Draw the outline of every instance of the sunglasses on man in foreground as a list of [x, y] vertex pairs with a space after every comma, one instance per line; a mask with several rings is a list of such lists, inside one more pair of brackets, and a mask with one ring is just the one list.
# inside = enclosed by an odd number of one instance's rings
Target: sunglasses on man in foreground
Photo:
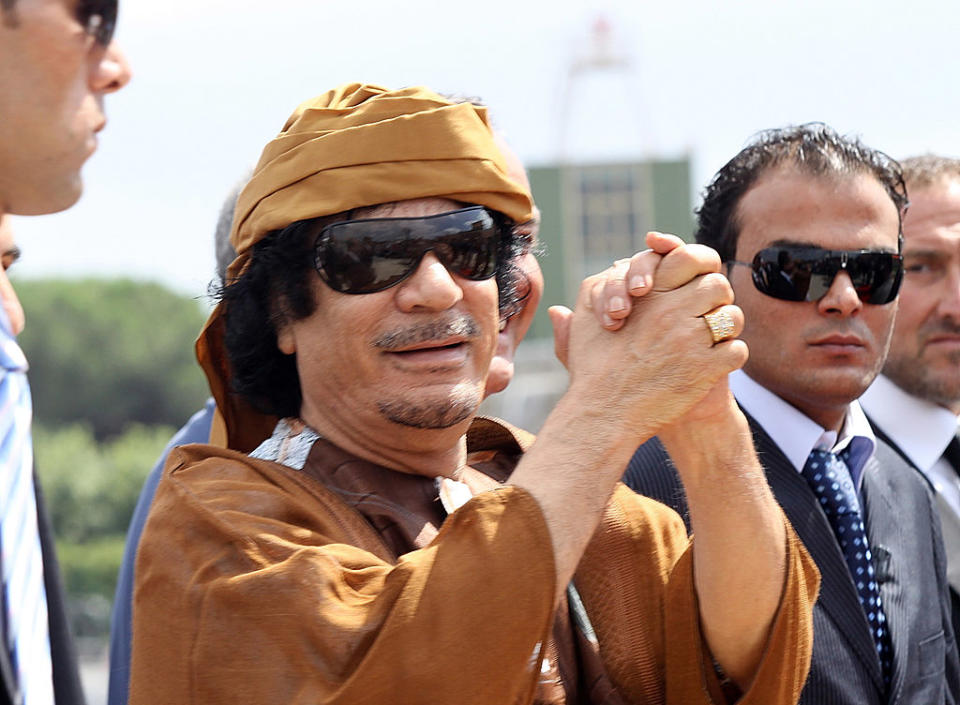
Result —
[[768, 247], [757, 252], [751, 263], [733, 260], [726, 264], [746, 266], [752, 268], [752, 280], [757, 290], [771, 297], [788, 301], [817, 301], [826, 295], [838, 273], [842, 270], [848, 274], [861, 302], [879, 305], [891, 303], [898, 294], [903, 274], [902, 254], [873, 250], [830, 250], [810, 246], [790, 245]]
[[491, 278], [497, 273], [500, 245], [507, 231], [507, 224], [503, 217], [481, 206], [472, 206], [451, 212], [421, 217], [375, 218], [340, 221], [325, 226], [317, 237], [315, 247], [315, 265], [323, 281], [336, 291], [347, 294], [364, 294], [382, 291], [400, 283], [414, 272], [426, 252], [433, 252], [450, 272], [466, 279], [478, 281]]

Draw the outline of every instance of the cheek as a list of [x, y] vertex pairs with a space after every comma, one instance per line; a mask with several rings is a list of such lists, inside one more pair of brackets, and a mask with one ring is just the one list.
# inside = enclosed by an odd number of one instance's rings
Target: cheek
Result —
[[878, 343], [886, 346], [892, 337], [895, 321], [898, 315], [898, 308], [896, 302], [885, 306], [866, 306], [864, 312], [864, 317], [866, 322]]

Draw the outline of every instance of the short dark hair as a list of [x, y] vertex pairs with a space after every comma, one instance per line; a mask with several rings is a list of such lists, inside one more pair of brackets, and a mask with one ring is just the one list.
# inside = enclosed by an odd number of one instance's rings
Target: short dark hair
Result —
[[740, 228], [737, 218], [737, 210], [740, 200], [766, 170], [788, 164], [811, 176], [851, 174], [868, 174], [874, 176], [884, 188], [896, 207], [901, 224], [908, 203], [906, 189], [900, 165], [886, 154], [868, 147], [858, 139], [842, 136], [824, 123], [808, 123], [803, 125], [767, 130], [759, 133], [732, 159], [719, 170], [704, 191], [702, 204], [695, 212], [697, 217], [696, 242], [715, 248], [723, 261], [734, 260]]
[[[254, 245], [247, 269], [236, 278], [225, 283], [217, 293], [224, 307], [224, 342], [230, 366], [232, 391], [240, 395], [261, 413], [283, 417], [299, 415], [302, 397], [295, 355], [287, 355], [279, 351], [277, 333], [283, 325], [308, 317], [316, 310], [317, 302], [313, 294], [312, 277], [319, 277], [314, 266], [314, 248], [317, 230], [328, 223], [350, 219], [351, 212], [300, 221], [270, 233]], [[503, 227], [496, 278], [499, 294], [500, 319], [509, 318], [521, 309], [521, 303], [529, 293], [529, 281], [518, 264], [519, 258], [529, 250], [529, 240], [508, 224]]]
[[931, 186], [943, 180], [955, 180], [960, 179], [960, 159], [931, 154], [910, 157], [901, 161], [904, 179], [911, 189]]

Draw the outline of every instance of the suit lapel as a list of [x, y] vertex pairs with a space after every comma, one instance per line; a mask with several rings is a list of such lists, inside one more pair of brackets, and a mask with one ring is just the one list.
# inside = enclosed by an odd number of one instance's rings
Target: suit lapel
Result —
[[821, 572], [821, 585], [818, 604], [837, 626], [837, 630], [850, 645], [850, 650], [856, 654], [880, 692], [885, 690], [879, 661], [865, 615], [859, 603], [859, 599], [845, 560], [836, 541], [832, 528], [807, 483], [765, 431], [748, 414], [757, 451], [766, 472], [768, 482], [780, 506]]
[[[944, 496], [916, 466], [897, 444], [870, 419], [870, 423], [876, 435], [898, 454], [927, 483], [934, 495], [936, 507], [941, 521], [943, 541], [947, 557], [960, 555], [960, 515], [946, 500]], [[960, 438], [953, 436], [944, 453], [944, 457], [950, 464], [957, 476], [956, 482], [960, 484]], [[948, 561], [947, 576], [955, 600], [960, 597], [960, 561]]]
[[862, 494], [864, 498], [866, 529], [872, 552], [876, 578], [879, 583], [882, 602], [891, 639], [893, 654], [890, 693], [897, 693], [905, 670], [910, 649], [909, 617], [902, 591], [904, 582], [901, 562], [908, 553], [898, 523], [898, 510], [893, 500], [895, 493], [890, 485], [875, 453], [864, 466]]

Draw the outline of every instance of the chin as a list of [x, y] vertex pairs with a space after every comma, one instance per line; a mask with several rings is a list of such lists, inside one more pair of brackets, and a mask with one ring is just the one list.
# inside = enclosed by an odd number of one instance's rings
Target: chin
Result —
[[77, 173], [76, 179], [67, 184], [63, 184], [58, 188], [52, 188], [49, 184], [42, 186], [30, 195], [20, 199], [13, 199], [8, 212], [14, 215], [21, 215], [25, 216], [50, 214], [60, 212], [68, 209], [77, 203], [83, 192], [82, 181]]

